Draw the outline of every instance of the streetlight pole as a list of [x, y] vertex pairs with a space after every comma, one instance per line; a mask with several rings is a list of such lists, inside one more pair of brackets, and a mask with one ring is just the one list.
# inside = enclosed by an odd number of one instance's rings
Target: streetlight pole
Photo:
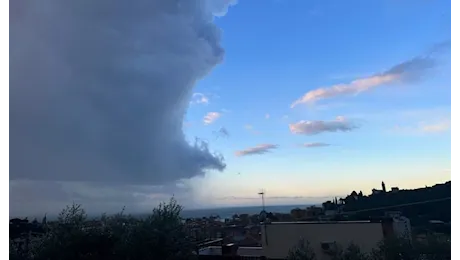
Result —
[[261, 195], [262, 203], [263, 211], [265, 211], [265, 202], [264, 197], [265, 193], [266, 192], [262, 191], [257, 194]]

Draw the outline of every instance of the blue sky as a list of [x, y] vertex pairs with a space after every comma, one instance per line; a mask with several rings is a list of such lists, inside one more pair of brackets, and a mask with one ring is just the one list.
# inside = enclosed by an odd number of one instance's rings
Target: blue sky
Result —
[[[144, 2], [113, 1], [112, 12], [105, 12], [106, 6], [97, 4], [89, 8], [78, 0], [69, 5], [50, 4], [52, 9], [39, 5], [16, 5], [10, 9], [16, 14], [10, 22], [10, 146], [10, 215], [55, 213], [72, 202], [82, 203], [89, 213], [117, 212], [126, 205], [129, 212], [147, 212], [160, 202], [174, 197], [188, 209], [261, 204], [257, 194], [263, 188], [267, 193], [267, 204], [314, 204], [361, 189], [366, 195], [384, 180], [387, 187], [413, 188], [448, 181], [450, 177], [451, 70], [450, 65], [450, 0], [370, 0], [350, 1], [328, 0], [242, 0], [232, 5], [235, 0], [184, 0], [173, 4], [161, 0]], [[186, 146], [183, 133], [190, 144], [197, 138], [207, 141], [209, 149]]]
[[[450, 40], [450, 1], [401, 1], [391, 0], [369, 1], [351, 1], [241, 0], [237, 5], [232, 6], [225, 17], [218, 18], [216, 22], [222, 30], [222, 44], [226, 52], [224, 61], [195, 86], [195, 95], [186, 116], [184, 131], [191, 141], [195, 136], [209, 141], [210, 149], [222, 153], [228, 166], [224, 172], [211, 172], [197, 182], [200, 187], [210, 187], [197, 193], [212, 199], [211, 205], [255, 204], [246, 197], [257, 198], [256, 193], [263, 187], [269, 196], [286, 197], [271, 204], [296, 203], [296, 199], [290, 197], [299, 196], [320, 198], [346, 194], [355, 189], [368, 193], [383, 180], [390, 186], [412, 188], [450, 180], [450, 52], [449, 47], [429, 56], [431, 63], [428, 69], [414, 67], [406, 74], [385, 74], [389, 69], [418, 57], [426, 58], [431, 50]], [[291, 131], [302, 120], [311, 124], [345, 124], [352, 127], [343, 131], [321, 131], [311, 135], [311, 127], [296, 134]], [[312, 96], [291, 108], [292, 104], [310, 91], [333, 89], [338, 83], [352, 93]], [[267, 144], [277, 146], [266, 153], [238, 156], [236, 152]], [[209, 124], [202, 122], [208, 112], [219, 112], [219, 117]], [[230, 136], [216, 135], [220, 128], [226, 129]]]

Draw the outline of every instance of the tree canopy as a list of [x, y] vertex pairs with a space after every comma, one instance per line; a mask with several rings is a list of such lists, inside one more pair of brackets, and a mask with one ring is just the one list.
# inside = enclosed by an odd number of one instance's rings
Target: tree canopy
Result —
[[168, 203], [163, 203], [153, 210], [149, 216], [143, 219], [136, 219], [122, 212], [112, 216], [103, 215], [96, 221], [90, 221], [81, 205], [74, 204], [65, 208], [61, 213], [57, 221], [49, 224], [48, 231], [41, 236], [33, 238], [26, 234], [20, 239], [10, 239], [10, 259], [21, 260], [77, 260], [95, 260], [114, 259], [127, 260], [134, 259], [138, 260], [165, 259], [194, 259], [194, 243], [188, 237], [180, 216], [182, 207], [172, 198]]

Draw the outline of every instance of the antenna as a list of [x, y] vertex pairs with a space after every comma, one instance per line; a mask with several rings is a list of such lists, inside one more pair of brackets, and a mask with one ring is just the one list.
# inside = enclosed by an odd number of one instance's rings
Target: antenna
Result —
[[262, 203], [263, 211], [265, 211], [265, 201], [264, 194], [265, 196], [265, 192], [263, 189], [257, 194], [260, 195], [261, 195]]

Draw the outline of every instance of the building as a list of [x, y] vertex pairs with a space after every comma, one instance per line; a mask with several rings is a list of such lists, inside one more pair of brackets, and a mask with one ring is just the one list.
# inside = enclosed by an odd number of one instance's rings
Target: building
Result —
[[237, 247], [236, 244], [229, 244], [215, 245], [199, 250], [200, 259], [210, 259], [205, 256], [213, 255], [215, 260], [220, 258], [217, 256], [231, 256], [240, 259], [285, 259], [291, 249], [297, 245], [301, 238], [309, 241], [316, 255], [318, 260], [326, 260], [330, 259], [336, 249], [345, 247], [352, 243], [358, 245], [362, 252], [370, 252], [377, 247], [378, 243], [385, 238], [393, 235], [400, 236], [410, 236], [410, 223], [407, 218], [402, 217], [399, 215], [389, 214], [393, 216], [374, 221], [321, 221], [299, 222], [275, 222], [262, 224], [261, 232], [261, 247]]
[[393, 228], [395, 232], [395, 234], [399, 237], [407, 239], [412, 240], [412, 232], [411, 228], [410, 221], [408, 218], [401, 216], [397, 218], [394, 218], [393, 221]]
[[383, 192], [382, 190], [374, 189], [372, 189], [372, 195], [374, 195], [379, 194]]
[[223, 243], [205, 247], [200, 249], [198, 253], [201, 259], [208, 259], [211, 255], [216, 259], [220, 256], [231, 256], [240, 259], [285, 259], [288, 254], [289, 250], [296, 246], [300, 239], [304, 239], [309, 241], [314, 250], [318, 260], [324, 260], [331, 259], [331, 254], [340, 246], [345, 247], [352, 243], [358, 245], [363, 252], [371, 252], [378, 244], [383, 239], [390, 236], [410, 236], [410, 223], [407, 218], [396, 216], [393, 218], [387, 218], [377, 221], [326, 221], [304, 222], [277, 222], [267, 223], [262, 226], [261, 239], [261, 247], [239, 247], [233, 243], [229, 244]]
[[361, 221], [329, 222], [320, 222], [281, 222], [268, 224], [262, 227], [262, 246], [264, 255], [269, 259], [284, 259], [288, 254], [289, 250], [295, 246], [301, 238], [309, 241], [318, 259], [329, 259], [332, 252], [338, 245], [347, 246], [352, 242], [360, 246], [362, 252], [369, 252], [385, 237], [382, 231], [383, 227], [381, 222]]
[[376, 189], [372, 189], [372, 195], [374, 195], [382, 193], [386, 193], [387, 191], [385, 183], [382, 180], [381, 187], [382, 189], [380, 190]]
[[221, 259], [219, 258], [227, 259], [231, 256], [231, 259], [240, 259], [249, 260], [264, 259], [262, 249], [261, 247], [236, 247], [235, 244], [226, 244], [221, 246], [211, 246], [204, 248], [199, 251], [199, 259]]
[[389, 212], [385, 212], [385, 216], [392, 219], [392, 228], [394, 232], [394, 234], [398, 237], [408, 239], [412, 242], [412, 233], [410, 221], [408, 218], [401, 215], [401, 212], [397, 211], [387, 211]]

